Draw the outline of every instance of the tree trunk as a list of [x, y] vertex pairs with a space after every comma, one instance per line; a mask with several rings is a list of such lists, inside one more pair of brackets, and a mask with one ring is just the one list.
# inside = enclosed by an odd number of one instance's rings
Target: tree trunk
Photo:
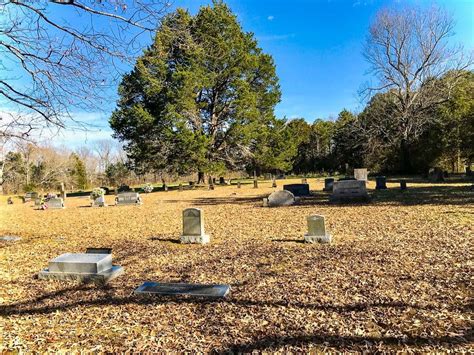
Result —
[[410, 155], [409, 146], [406, 140], [407, 139], [402, 139], [400, 145], [400, 161], [401, 173], [412, 173], [412, 167], [410, 159]]
[[197, 184], [205, 184], [205, 177], [204, 172], [199, 171], [198, 173], [198, 177]]

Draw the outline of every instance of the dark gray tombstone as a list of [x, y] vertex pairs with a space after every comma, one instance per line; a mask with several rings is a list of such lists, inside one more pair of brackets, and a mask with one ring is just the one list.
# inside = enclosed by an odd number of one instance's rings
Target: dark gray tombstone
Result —
[[87, 248], [86, 250], [86, 254], [112, 254], [112, 248]]
[[407, 188], [407, 181], [405, 180], [400, 180], [400, 189], [402, 190], [406, 190]]
[[434, 168], [430, 168], [429, 170], [428, 177], [429, 181], [434, 182], [443, 182], [444, 180], [444, 176], [442, 168], [436, 167]]
[[386, 177], [384, 176], [377, 176], [376, 179], [376, 190], [387, 189], [386, 182]]
[[145, 282], [133, 291], [137, 294], [160, 295], [165, 296], [185, 296], [202, 297], [219, 298], [224, 297], [230, 292], [230, 285], [212, 284], [198, 284], [176, 283], [167, 283]]
[[332, 192], [333, 190], [334, 178], [326, 178], [324, 182], [325, 186], [324, 185], [323, 191], [327, 191]]
[[123, 273], [123, 267], [112, 265], [112, 254], [84, 253], [67, 253], [59, 256], [48, 263], [48, 268], [42, 271], [38, 275], [38, 279], [70, 280], [74, 280], [86, 282], [91, 281], [105, 283]]
[[206, 235], [204, 229], [204, 221], [203, 212], [201, 209], [193, 208], [188, 208], [183, 211], [183, 232], [180, 238], [181, 243], [189, 243], [204, 244], [209, 243], [210, 239], [209, 235]]
[[295, 196], [297, 197], [306, 196], [310, 196], [309, 184], [288, 184], [283, 186], [283, 189], [290, 192]]

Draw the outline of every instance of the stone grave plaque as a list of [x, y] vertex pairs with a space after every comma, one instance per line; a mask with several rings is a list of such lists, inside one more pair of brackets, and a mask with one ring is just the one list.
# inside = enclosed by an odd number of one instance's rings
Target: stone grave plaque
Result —
[[354, 176], [356, 180], [368, 181], [368, 172], [366, 168], [360, 168], [358, 169], [354, 169]]
[[124, 269], [120, 266], [112, 265], [112, 254], [80, 253], [65, 253], [51, 260], [48, 265], [48, 268], [42, 271], [38, 275], [39, 279], [73, 280], [84, 281], [91, 281], [106, 282], [122, 274]]
[[158, 295], [171, 296], [184, 295], [198, 297], [206, 297], [219, 298], [224, 297], [230, 292], [230, 285], [214, 284], [198, 284], [176, 283], [167, 283], [145, 282], [133, 291], [136, 294], [145, 294]]
[[310, 196], [309, 184], [305, 183], [306, 184], [288, 184], [283, 186], [283, 190], [285, 190], [291, 192], [294, 196], [298, 197], [305, 196]]
[[315, 215], [307, 217], [308, 233], [304, 237], [305, 242], [312, 243], [317, 243], [315, 242], [324, 243], [330, 243], [331, 239], [331, 235], [326, 232], [325, 221], [324, 216]]
[[62, 198], [51, 198], [45, 203], [48, 209], [60, 209], [64, 208], [64, 203]]
[[362, 180], [344, 180], [335, 182], [334, 181], [333, 188], [333, 192], [330, 198], [330, 202], [346, 202], [367, 201], [369, 200], [369, 196], [366, 189], [366, 182]]
[[377, 176], [376, 179], [376, 189], [378, 190], [383, 189], [387, 189], [386, 182], [386, 177], [384, 176]]
[[324, 182], [325, 186], [324, 185], [323, 191], [330, 191], [332, 192], [333, 190], [334, 178], [326, 178]]
[[116, 204], [117, 206], [130, 205], [140, 205], [141, 203], [141, 199], [138, 192], [120, 192], [116, 197]]
[[86, 254], [112, 254], [112, 248], [87, 248], [86, 250]]
[[282, 190], [280, 191], [276, 191], [269, 195], [269, 197], [264, 202], [264, 206], [272, 207], [289, 206], [293, 205], [296, 201], [295, 196], [290, 192], [286, 190]]
[[205, 234], [204, 229], [204, 223], [203, 212], [201, 209], [193, 208], [188, 208], [183, 211], [183, 233], [180, 239], [182, 243], [195, 243], [204, 244], [209, 242], [209, 236]]
[[21, 237], [8, 235], [4, 235], [6, 236], [0, 236], [0, 241], [17, 241], [21, 240]]

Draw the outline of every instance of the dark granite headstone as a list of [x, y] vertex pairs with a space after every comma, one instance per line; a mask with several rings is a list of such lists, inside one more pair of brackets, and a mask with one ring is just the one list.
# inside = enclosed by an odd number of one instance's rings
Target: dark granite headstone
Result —
[[383, 189], [387, 189], [386, 182], [386, 177], [384, 176], [377, 176], [376, 179], [376, 189], [378, 190]]
[[405, 180], [400, 180], [400, 189], [402, 190], [406, 190], [407, 188], [407, 181]]
[[112, 248], [87, 248], [86, 250], [86, 254], [112, 254]]
[[145, 282], [133, 291], [136, 294], [151, 294], [169, 296], [185, 295], [199, 297], [210, 297], [217, 298], [226, 296], [230, 290], [230, 285], [208, 284], [209, 285], [201, 284], [172, 283]]
[[323, 191], [328, 191], [332, 192], [333, 190], [334, 178], [326, 178], [324, 182], [325, 184]]
[[310, 195], [309, 184], [289, 184], [283, 186], [283, 189], [292, 193], [294, 196], [299, 197], [304, 196], [308, 196]]

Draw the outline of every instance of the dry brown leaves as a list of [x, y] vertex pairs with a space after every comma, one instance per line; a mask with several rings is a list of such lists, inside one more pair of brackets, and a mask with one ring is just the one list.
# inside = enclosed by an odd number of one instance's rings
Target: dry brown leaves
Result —
[[[159, 192], [143, 196], [144, 206], [89, 208], [87, 198], [68, 198], [65, 210], [36, 211], [30, 204], [21, 204], [17, 199], [12, 207], [1, 201], [0, 214], [0, 235], [17, 235], [23, 238], [18, 242], [0, 242], [0, 350], [41, 351], [75, 350], [116, 351], [128, 350], [241, 351], [336, 350], [341, 351], [412, 350], [423, 351], [448, 350], [472, 350], [472, 273], [474, 221], [473, 194], [467, 186], [413, 185], [403, 194], [389, 183], [390, 191], [376, 192], [371, 204], [339, 206], [327, 204], [327, 195], [318, 192], [314, 198], [297, 206], [281, 208], [261, 208], [261, 197], [271, 192], [270, 182], [256, 190], [250, 187], [218, 187], [213, 191]], [[125, 266], [126, 273], [105, 287], [64, 282], [36, 280], [33, 276], [48, 264], [48, 260], [64, 252], [84, 252], [87, 247], [113, 247], [114, 263]], [[132, 290], [145, 280], [211, 283], [229, 283], [233, 289], [226, 300], [215, 301], [180, 298], [150, 298], [131, 295]], [[211, 245], [178, 245], [182, 209], [192, 206], [202, 208], [205, 214], [206, 231], [211, 235]], [[308, 245], [301, 243], [306, 229], [306, 215], [324, 214], [335, 243], [328, 245]], [[323, 183], [312, 178], [311, 189], [321, 191]], [[107, 201], [112, 204], [113, 196], [107, 196]]]

